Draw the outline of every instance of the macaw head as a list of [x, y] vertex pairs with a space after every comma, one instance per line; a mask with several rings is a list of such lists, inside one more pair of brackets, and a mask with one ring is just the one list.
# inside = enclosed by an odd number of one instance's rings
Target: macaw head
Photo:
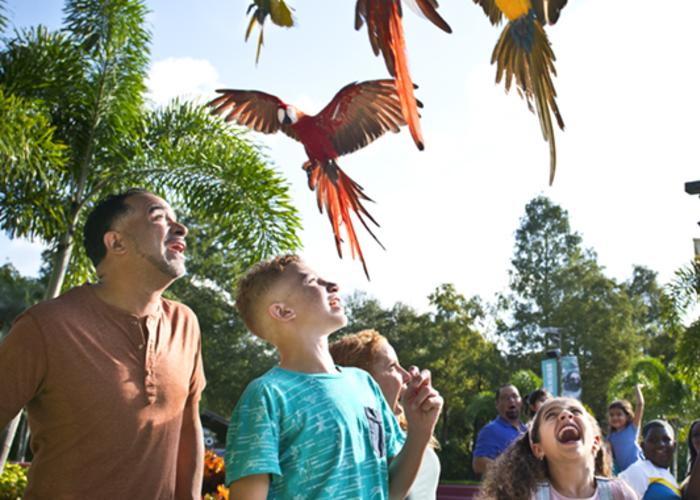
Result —
[[284, 125], [291, 125], [295, 124], [298, 120], [298, 114], [296, 108], [293, 106], [289, 105], [287, 106], [278, 108], [277, 112], [280, 123]]

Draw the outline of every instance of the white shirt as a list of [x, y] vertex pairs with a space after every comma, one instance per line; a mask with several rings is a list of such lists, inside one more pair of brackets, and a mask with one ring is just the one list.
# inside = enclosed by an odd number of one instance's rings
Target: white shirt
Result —
[[626, 482], [637, 494], [641, 499], [650, 485], [656, 479], [669, 484], [678, 491], [678, 485], [676, 480], [668, 469], [655, 466], [651, 461], [645, 459], [643, 460], [638, 460], [626, 469], [618, 476]]

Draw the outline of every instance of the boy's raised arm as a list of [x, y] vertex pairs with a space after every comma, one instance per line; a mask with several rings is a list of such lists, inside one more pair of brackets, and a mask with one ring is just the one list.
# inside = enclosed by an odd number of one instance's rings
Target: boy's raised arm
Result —
[[257, 474], [255, 475], [246, 476], [231, 483], [229, 487], [229, 496], [233, 499], [260, 500], [264, 500], [268, 497], [269, 483], [269, 474]]
[[411, 377], [403, 397], [404, 412], [408, 423], [407, 437], [401, 452], [391, 461], [389, 473], [389, 493], [390, 499], [403, 500], [409, 493], [421, 464], [425, 450], [431, 438], [443, 405], [443, 399], [432, 386], [430, 372], [426, 370], [420, 371], [414, 366], [408, 370]]

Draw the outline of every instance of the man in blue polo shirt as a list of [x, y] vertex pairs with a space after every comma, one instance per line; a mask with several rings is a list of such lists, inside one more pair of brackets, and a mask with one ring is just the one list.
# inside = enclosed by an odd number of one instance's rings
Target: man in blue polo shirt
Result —
[[473, 455], [472, 468], [479, 477], [484, 473], [493, 460], [505, 450], [518, 436], [526, 431], [526, 426], [520, 421], [520, 415], [522, 404], [522, 400], [518, 390], [515, 386], [508, 384], [499, 388], [496, 393], [496, 407], [498, 416], [482, 428], [478, 435]]

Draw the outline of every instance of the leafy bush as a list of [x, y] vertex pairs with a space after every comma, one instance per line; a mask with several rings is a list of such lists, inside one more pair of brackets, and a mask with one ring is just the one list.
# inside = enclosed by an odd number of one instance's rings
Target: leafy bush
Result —
[[204, 464], [204, 472], [202, 492], [202, 496], [203, 500], [228, 500], [229, 496], [228, 488], [225, 487], [225, 472], [223, 459], [212, 450], [206, 450]]
[[22, 465], [8, 462], [0, 476], [0, 500], [16, 500], [22, 496], [27, 485], [27, 481], [26, 470]]

